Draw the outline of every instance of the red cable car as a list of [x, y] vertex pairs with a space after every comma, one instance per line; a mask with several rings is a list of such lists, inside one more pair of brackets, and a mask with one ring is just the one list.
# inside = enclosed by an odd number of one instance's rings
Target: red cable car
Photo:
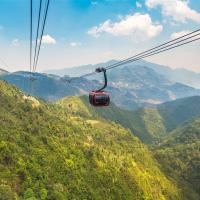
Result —
[[96, 107], [98, 107], [109, 106], [110, 102], [110, 97], [108, 92], [102, 90], [105, 89], [107, 85], [107, 81], [106, 70], [105, 68], [97, 68], [96, 71], [98, 73], [103, 72], [104, 74], [104, 78], [105, 82], [103, 87], [98, 90], [90, 92], [89, 95], [89, 100], [90, 104]]
[[109, 94], [107, 92], [103, 91], [97, 92], [93, 91], [89, 93], [89, 100], [91, 105], [96, 106], [109, 106], [110, 100]]

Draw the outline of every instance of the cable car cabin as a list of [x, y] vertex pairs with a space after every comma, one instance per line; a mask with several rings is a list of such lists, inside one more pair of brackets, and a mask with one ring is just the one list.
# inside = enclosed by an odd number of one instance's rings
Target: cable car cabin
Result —
[[104, 91], [93, 91], [89, 93], [89, 100], [91, 105], [98, 107], [109, 106], [110, 102], [110, 100], [109, 93], [108, 93]]

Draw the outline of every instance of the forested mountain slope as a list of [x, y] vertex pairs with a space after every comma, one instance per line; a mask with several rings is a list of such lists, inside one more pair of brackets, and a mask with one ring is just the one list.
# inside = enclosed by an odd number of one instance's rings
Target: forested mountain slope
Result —
[[[27, 97], [15, 87], [11, 86], [4, 82], [0, 81], [0, 199], [10, 200], [19, 198], [22, 199], [46, 199], [50, 200], [83, 199], [121, 199], [142, 200], [146, 199], [157, 200], [167, 200], [188, 199], [183, 190], [177, 187], [176, 182], [166, 177], [160, 169], [160, 166], [146, 147], [136, 138], [131, 133], [115, 123], [110, 123], [103, 120], [96, 120], [79, 116], [64, 109], [61, 105], [47, 104], [31, 97]], [[190, 199], [197, 200], [196, 192], [190, 191]]]
[[177, 129], [171, 133], [169, 137], [162, 142], [160, 146], [154, 149], [155, 156], [162, 165], [164, 170], [169, 176], [174, 176], [181, 184], [184, 180], [191, 184], [191, 188], [192, 186], [200, 195], [200, 117], [191, 122], [184, 125], [184, 126]]
[[198, 96], [193, 96], [195, 97], [191, 97], [175, 100], [177, 101], [168, 102], [157, 106], [157, 108], [164, 121], [165, 126], [167, 129], [167, 131], [172, 131], [173, 129], [189, 120], [193, 119], [199, 116], [200, 116], [200, 97]]
[[108, 120], [113, 121], [120, 124], [125, 127], [130, 129], [133, 133], [143, 141], [147, 143], [150, 143], [158, 141], [164, 136], [165, 136], [171, 131], [181, 125], [187, 121], [192, 119], [200, 115], [200, 97], [191, 97], [170, 102], [162, 104], [153, 109], [142, 109], [135, 111], [130, 111], [124, 110], [116, 106], [112, 102], [109, 107], [101, 108], [92, 107], [89, 103], [87, 96], [83, 96], [79, 97], [67, 97], [62, 99], [57, 102], [59, 104], [69, 111], [81, 116], [89, 118], [102, 118]]
[[144, 141], [148, 143], [152, 143], [159, 142], [164, 137], [170, 133], [170, 132], [178, 127], [180, 127], [185, 123], [194, 119], [197, 117], [200, 117], [200, 97], [198, 96], [192, 96], [194, 97], [190, 97], [164, 103], [159, 105], [152, 109], [140, 109], [131, 113], [131, 115], [133, 119], [132, 126], [134, 126], [134, 130], [136, 134], [138, 133], [137, 137], [138, 136]]
[[[58, 101], [57, 104], [61, 105], [64, 109], [68, 110], [68, 112], [73, 113], [80, 116], [86, 117], [91, 119], [95, 118], [97, 119], [102, 118], [108, 120], [113, 121], [120, 124], [125, 127], [130, 129], [133, 133], [143, 141], [148, 143], [153, 141], [154, 139], [153, 134], [159, 132], [160, 135], [156, 135], [155, 137], [158, 137], [166, 132], [165, 129], [164, 125], [159, 115], [156, 110], [151, 109], [153, 110], [148, 109], [148, 110], [131, 111], [125, 110], [118, 107], [113, 103], [111, 102], [110, 106], [101, 108], [91, 106], [88, 101], [88, 97], [86, 96], [83, 96], [79, 97], [66, 97]], [[157, 121], [156, 125], [153, 124], [154, 121]]]

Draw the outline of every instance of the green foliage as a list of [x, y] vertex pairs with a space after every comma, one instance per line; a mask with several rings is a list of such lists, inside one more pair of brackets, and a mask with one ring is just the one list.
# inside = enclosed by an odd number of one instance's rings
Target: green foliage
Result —
[[161, 171], [159, 165], [146, 146], [141, 143], [140, 140], [133, 136], [131, 132], [112, 122], [107, 122], [102, 119], [96, 119], [85, 116], [76, 115], [75, 112], [69, 110], [60, 105], [46, 104], [33, 98], [24, 96], [21, 92], [14, 87], [0, 81], [0, 172], [0, 183], [8, 185], [9, 189], [5, 190], [9, 195], [17, 193], [19, 199], [44, 199], [51, 200], [84, 199], [88, 200], [93, 199], [97, 200], [108, 199], [140, 200], [144, 199], [159, 200], [172, 200], [183, 199], [178, 186]]
[[24, 194], [24, 199], [27, 200], [35, 200], [35, 196], [33, 190], [30, 188], [26, 189], [26, 190]]
[[15, 193], [14, 193], [9, 185], [1, 184], [0, 187], [0, 200], [17, 200], [17, 197]]
[[[162, 165], [164, 170], [169, 176], [174, 177], [177, 181], [179, 185], [182, 185], [183, 191], [186, 191], [185, 197], [187, 194], [190, 199], [193, 193], [187, 188], [192, 188], [200, 194], [200, 176], [199, 178], [200, 170], [200, 118], [198, 118], [193, 121], [184, 125], [183, 127], [178, 128], [169, 135], [160, 145], [160, 146], [155, 148], [154, 151], [155, 156]], [[198, 199], [198, 197], [195, 198]]]
[[46, 200], [48, 193], [48, 191], [44, 188], [40, 190], [40, 196], [41, 200]]

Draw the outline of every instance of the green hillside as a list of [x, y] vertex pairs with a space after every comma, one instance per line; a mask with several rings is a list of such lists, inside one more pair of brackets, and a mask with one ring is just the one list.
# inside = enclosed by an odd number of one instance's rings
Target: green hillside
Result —
[[[140, 133], [136, 136], [139, 136], [144, 142], [151, 143], [160, 142], [161, 139], [167, 135], [172, 131], [177, 128], [182, 126], [182, 125], [188, 121], [190, 121], [198, 117], [200, 117], [200, 96], [193, 96], [195, 97], [190, 97], [176, 100], [158, 105], [156, 108], [152, 109], [141, 109], [132, 113], [132, 118], [134, 119], [132, 124], [135, 126], [137, 123], [137, 129], [134, 129], [136, 133]], [[140, 125], [142, 121], [144, 125]]]
[[68, 97], [64, 98], [56, 103], [59, 104], [69, 111], [68, 112], [74, 113], [80, 116], [90, 118], [101, 118], [112, 121], [116, 122], [129, 129], [138, 137], [145, 143], [153, 143], [158, 142], [171, 131], [181, 125], [187, 121], [192, 119], [200, 115], [200, 97], [191, 97], [174, 101], [159, 105], [157, 108], [151, 109], [142, 109], [135, 111], [130, 111], [124, 110], [116, 106], [112, 102], [109, 107], [102, 108], [98, 108], [90, 106], [87, 96], [83, 96], [79, 97]]
[[[193, 183], [196, 187], [196, 191], [200, 191], [199, 180], [200, 164], [198, 161], [200, 158], [199, 148], [200, 144], [200, 119], [186, 125], [182, 127], [183, 123], [189, 120], [190, 121], [198, 116], [200, 112], [200, 97], [192, 97], [178, 100], [160, 105], [155, 109], [143, 109], [133, 112], [120, 109], [113, 104], [106, 108], [95, 108], [89, 105], [87, 97], [84, 96], [79, 98], [75, 97], [70, 97], [60, 100], [58, 103], [70, 111], [70, 108], [75, 113], [81, 116], [94, 117], [99, 118], [101, 117], [105, 119], [117, 122], [132, 130], [134, 135], [138, 136], [139, 138], [148, 143], [156, 140], [157, 144], [161, 145], [156, 152], [156, 157], [169, 177], [175, 177], [178, 184], [185, 190], [192, 187]], [[174, 129], [179, 126], [181, 126], [171, 133], [169, 131]], [[152, 150], [157, 149], [156, 144]]]
[[200, 118], [198, 118], [193, 121], [184, 125], [184, 126], [179, 128], [172, 132], [168, 138], [164, 140], [160, 146], [156, 148], [155, 155], [158, 160], [162, 165], [166, 173], [170, 176], [176, 177], [176, 178], [181, 184], [184, 180], [191, 185], [190, 187], [195, 189], [200, 195]]
[[[190, 97], [173, 101], [158, 105], [156, 108], [152, 109], [141, 109], [132, 113], [131, 117], [133, 118], [133, 123], [132, 121], [133, 126], [138, 125], [136, 130], [134, 129], [136, 133], [140, 133], [137, 135], [144, 141], [148, 143], [157, 142], [162, 141], [162, 137], [167, 135], [173, 130], [180, 126], [181, 126], [186, 122], [196, 118], [196, 117], [200, 117], [200, 97], [198, 96], [193, 96], [195, 97]], [[140, 124], [143, 122], [143, 125]]]
[[[160, 169], [160, 166], [146, 147], [136, 138], [131, 133], [115, 123], [110, 123], [103, 120], [93, 120], [86, 116], [82, 117], [77, 115], [71, 109], [71, 113], [66, 109], [59, 105], [47, 104], [31, 97], [24, 96], [16, 87], [8, 85], [7, 83], [0, 81], [0, 190], [0, 199], [6, 200], [19, 199], [27, 199], [31, 200], [38, 199], [56, 200], [77, 199], [106, 199], [167, 200], [187, 199], [182, 191], [172, 179], [166, 177]], [[191, 192], [191, 199], [196, 200], [195, 192]], [[80, 106], [80, 110], [85, 108]]]
[[109, 107], [102, 108], [94, 107], [91, 106], [88, 101], [88, 97], [86, 96], [83, 96], [79, 97], [67, 97], [60, 100], [56, 103], [62, 106], [70, 112], [74, 113], [80, 116], [91, 118], [102, 118], [108, 120], [113, 121], [120, 124], [125, 127], [130, 129], [134, 134], [135, 135], [145, 142], [150, 142], [155, 138], [159, 137], [165, 133], [165, 129], [164, 124], [158, 112], [154, 109], [144, 109], [136, 111], [132, 111], [124, 110], [116, 106], [114, 105], [116, 104], [111, 103]]
[[200, 96], [193, 96], [195, 97], [190, 97], [181, 99], [174, 101], [165, 103], [158, 106], [158, 108], [157, 108], [164, 121], [165, 127], [166, 127], [168, 132], [171, 131], [176, 128], [180, 125], [184, 123], [197, 117], [200, 117]]

